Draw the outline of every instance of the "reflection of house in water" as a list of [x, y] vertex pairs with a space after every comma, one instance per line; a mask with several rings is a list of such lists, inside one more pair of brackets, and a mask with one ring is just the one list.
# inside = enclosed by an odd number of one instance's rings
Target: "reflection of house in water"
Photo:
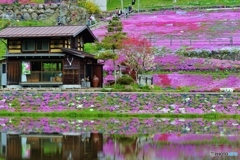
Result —
[[[84, 134], [77, 133], [49, 134], [5, 134], [6, 144], [2, 141], [2, 135], [1, 137], [1, 157], [5, 157], [8, 160], [28, 160], [26, 159], [33, 160], [92, 160], [97, 159], [98, 152], [102, 152], [103, 148], [103, 137], [101, 133], [82, 133]], [[6, 145], [5, 146], [5, 150], [2, 146]]]
[[7, 138], [7, 134], [5, 133], [0, 133], [0, 158], [5, 158], [6, 157], [5, 154], [6, 156], [6, 152]]

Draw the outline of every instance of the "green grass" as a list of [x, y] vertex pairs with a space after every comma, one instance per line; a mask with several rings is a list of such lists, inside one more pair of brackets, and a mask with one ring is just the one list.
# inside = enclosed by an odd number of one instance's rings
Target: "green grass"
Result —
[[17, 112], [1, 111], [0, 113], [0, 117], [28, 117], [39, 118], [43, 117], [60, 118], [58, 117], [65, 118], [115, 118], [113, 117], [120, 118], [134, 118], [132, 117], [139, 118], [149, 118], [153, 117], [160, 118], [183, 118], [187, 119], [198, 118], [209, 119], [213, 120], [220, 119], [240, 119], [240, 115], [234, 114], [236, 115], [229, 115], [216, 113], [206, 114], [201, 114], [203, 115], [197, 114], [169, 114], [171, 113], [163, 114], [156, 114], [148, 113], [144, 114], [142, 113], [138, 114], [128, 113], [106, 112], [94, 111], [90, 111], [85, 109], [86, 110], [78, 111], [72, 111], [52, 112]]
[[[227, 6], [234, 5], [238, 5], [240, 4], [240, 0], [177, 0], [177, 3], [173, 3], [173, 0], [136, 0], [136, 2], [134, 6], [133, 4], [133, 9], [137, 10], [138, 8], [138, 2], [140, 2], [139, 5], [140, 10], [143, 9], [153, 9], [168, 8], [176, 6], [186, 7], [191, 6], [197, 6], [201, 7], [210, 6], [214, 6], [218, 5], [218, 6], [222, 5]], [[111, 11], [116, 9], [117, 8], [121, 8], [121, 1], [119, 0], [108, 0], [107, 7], [108, 11]], [[123, 4], [125, 8], [126, 7], [133, 1], [129, 0], [123, 0]]]
[[6, 46], [4, 42], [6, 41], [0, 40], [0, 59], [4, 58], [3, 55], [5, 55], [6, 51]]

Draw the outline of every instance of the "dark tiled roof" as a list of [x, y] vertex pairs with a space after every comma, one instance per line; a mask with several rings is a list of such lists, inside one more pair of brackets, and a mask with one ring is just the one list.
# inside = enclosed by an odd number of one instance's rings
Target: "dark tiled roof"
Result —
[[[76, 36], [80, 33], [86, 29], [88, 29], [87, 26], [39, 26], [41, 27], [38, 26], [34, 27], [9, 27], [4, 29], [0, 31], [0, 38], [17, 37], [50, 37], [67, 36], [71, 36], [75, 37]], [[90, 29], [89, 31], [91, 32]]]
[[94, 58], [95, 60], [94, 55], [91, 54], [83, 51], [81, 51], [74, 49], [62, 48], [62, 51], [76, 56], [84, 58], [86, 57], [89, 58]]

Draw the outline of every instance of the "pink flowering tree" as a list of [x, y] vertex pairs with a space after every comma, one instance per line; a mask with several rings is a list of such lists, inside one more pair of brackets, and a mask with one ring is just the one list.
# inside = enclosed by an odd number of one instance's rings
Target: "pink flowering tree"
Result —
[[122, 54], [125, 60], [124, 62], [130, 69], [130, 75], [132, 71], [135, 71], [137, 79], [138, 77], [138, 73], [140, 72], [144, 73], [145, 71], [150, 70], [154, 68], [156, 63], [155, 62], [154, 50], [153, 48], [147, 39], [134, 37], [131, 37], [124, 40], [123, 39], [122, 46], [124, 46], [121, 50], [121, 54]]

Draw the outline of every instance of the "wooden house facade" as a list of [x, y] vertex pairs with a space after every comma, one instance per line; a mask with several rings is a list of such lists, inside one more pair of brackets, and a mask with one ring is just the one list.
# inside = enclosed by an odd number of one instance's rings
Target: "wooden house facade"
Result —
[[80, 86], [83, 80], [84, 80], [88, 77], [90, 83], [93, 76], [96, 75], [99, 79], [98, 87], [102, 87], [103, 77], [103, 68], [102, 64], [99, 64], [92, 54], [84, 52], [84, 44], [93, 42], [97, 40], [90, 29], [86, 26], [49, 26], [45, 27], [10, 27], [0, 31], [0, 38], [7, 39], [7, 52], [5, 56], [6, 74], [6, 80], [5, 84], [8, 86], [14, 85], [25, 86], [61, 86], [65, 85]]
[[20, 134], [8, 134], [7, 137], [6, 152], [5, 158], [8, 160], [28, 160], [26, 159], [33, 160], [95, 160], [99, 159], [97, 155], [103, 151], [103, 133], [90, 133], [89, 137], [85, 137], [81, 134], [51, 134], [47, 133], [35, 134], [37, 133], [29, 134], [24, 134], [18, 133]]

